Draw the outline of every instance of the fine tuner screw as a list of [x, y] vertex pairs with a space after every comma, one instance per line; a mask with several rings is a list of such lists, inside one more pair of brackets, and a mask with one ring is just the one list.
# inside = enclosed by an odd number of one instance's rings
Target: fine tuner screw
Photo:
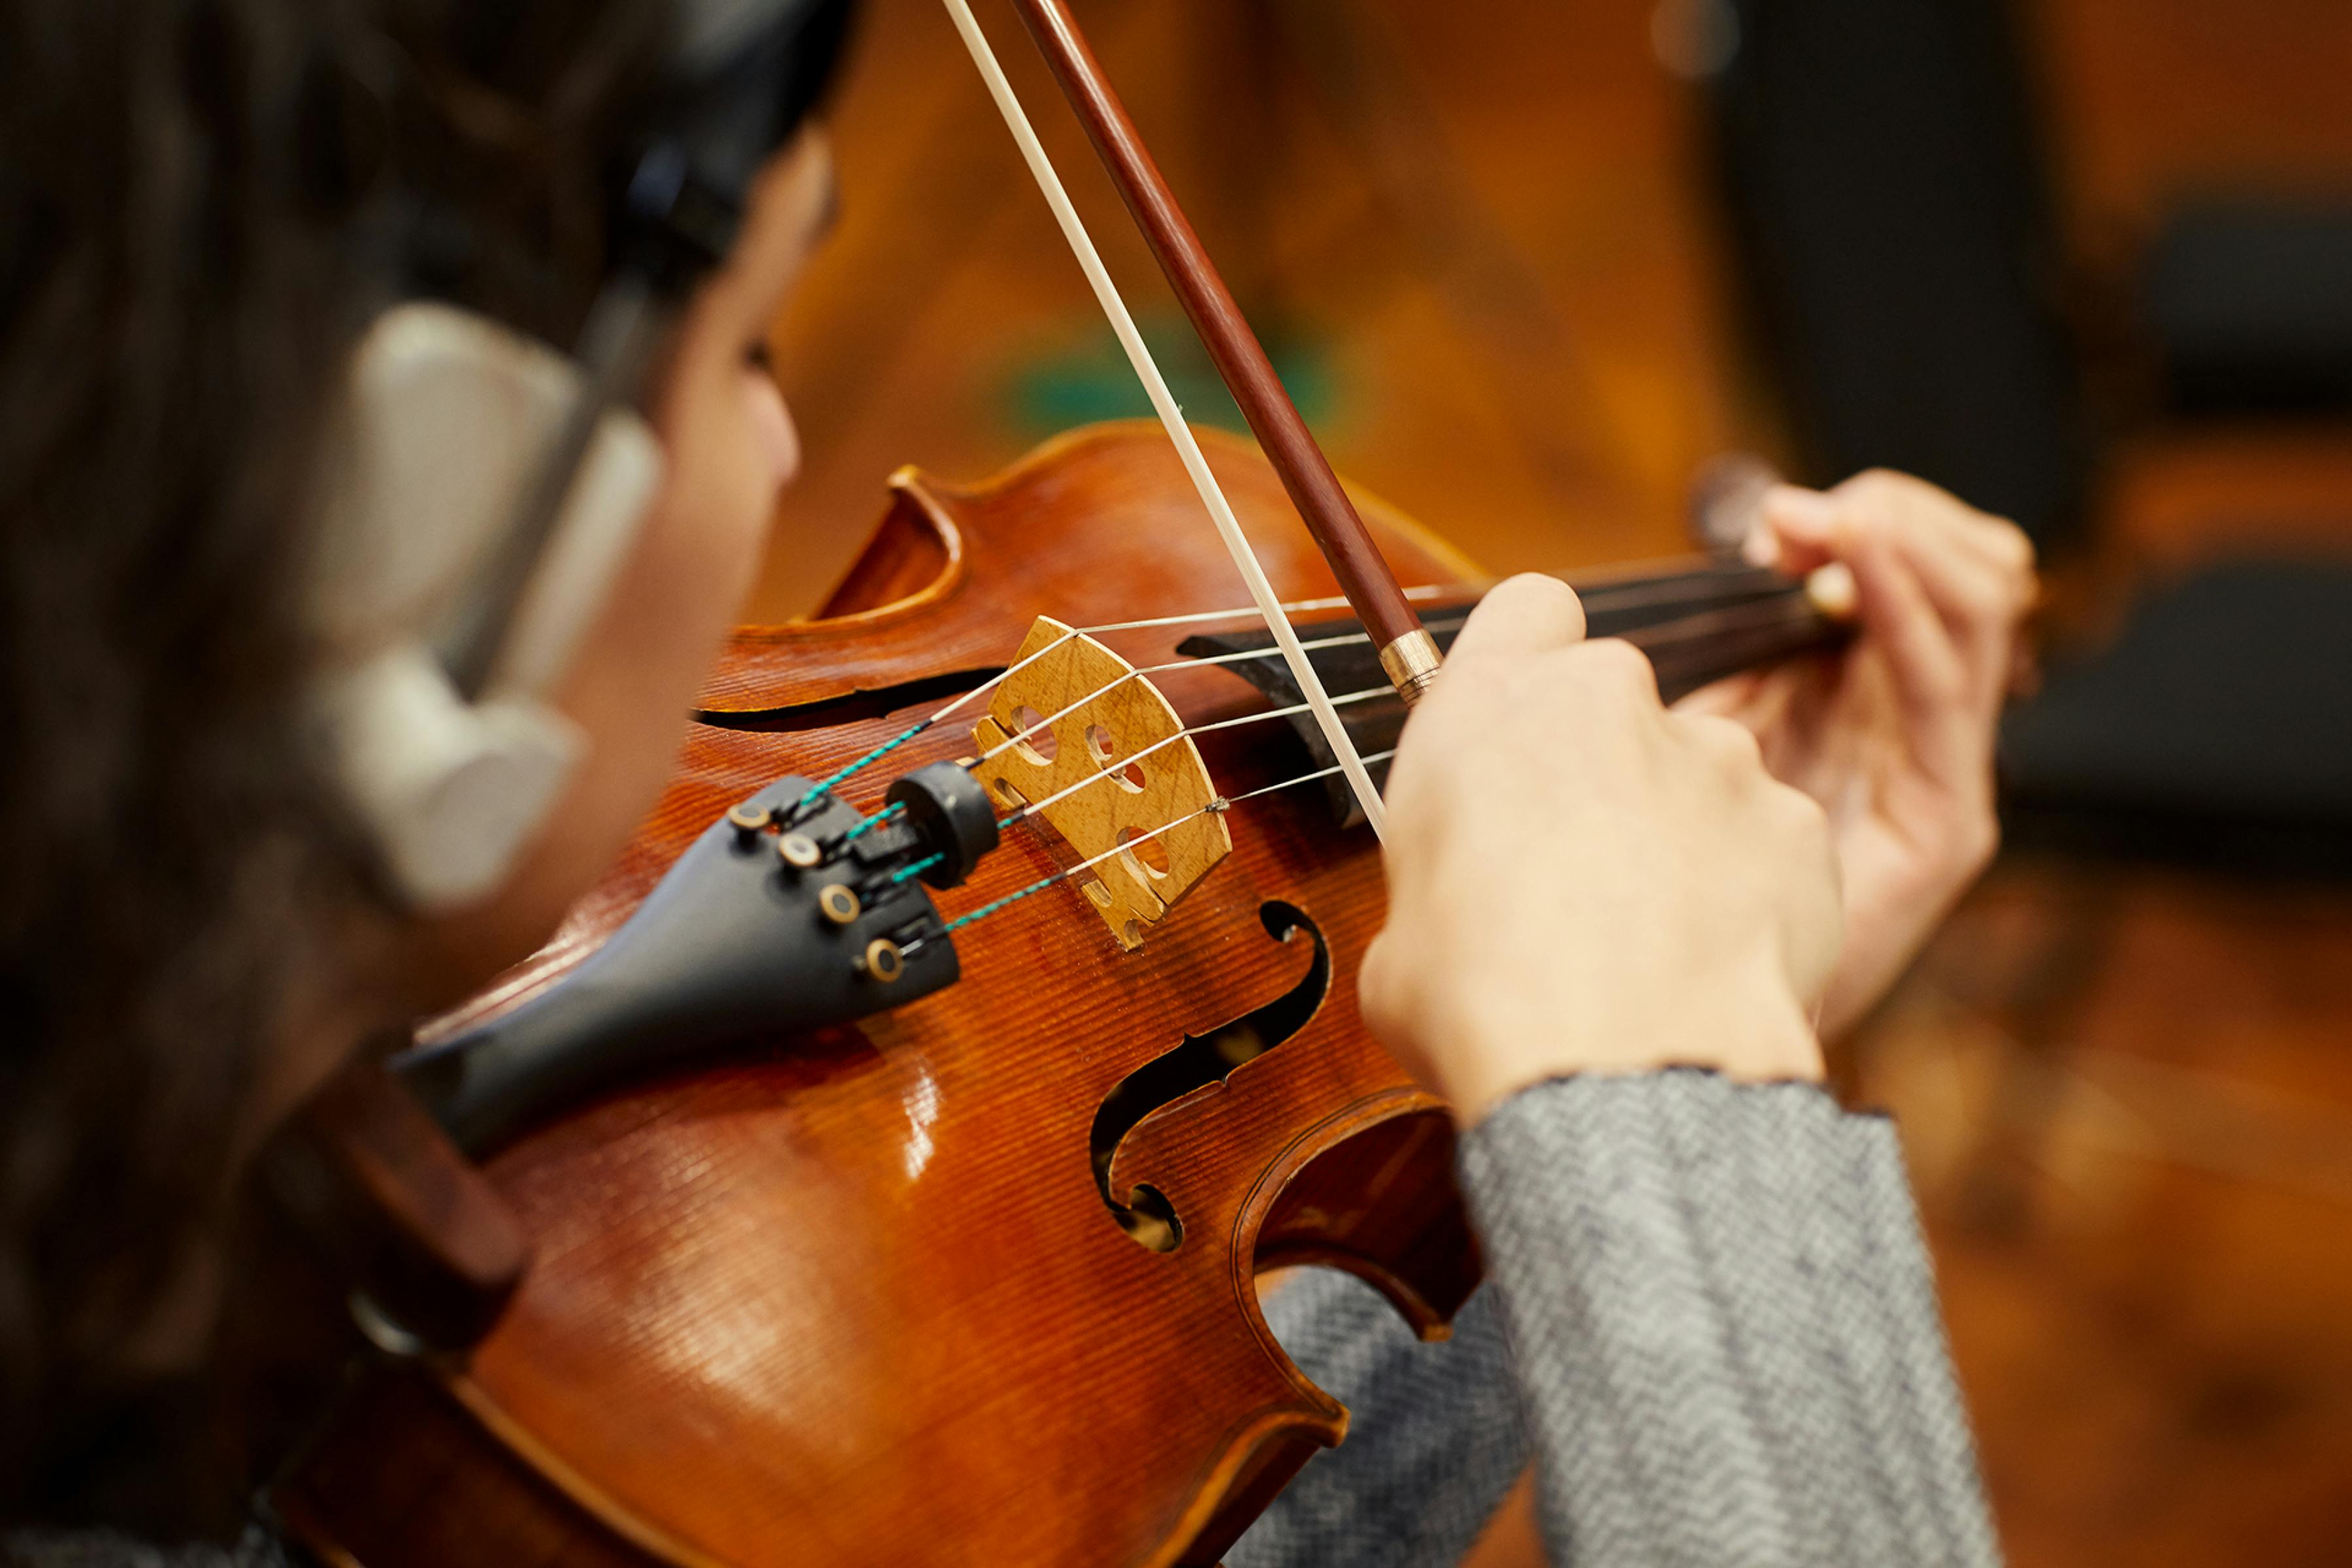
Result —
[[856, 892], [845, 884], [835, 883], [826, 886], [819, 892], [817, 901], [820, 911], [825, 919], [839, 926], [846, 926], [857, 920], [862, 912], [862, 903]]

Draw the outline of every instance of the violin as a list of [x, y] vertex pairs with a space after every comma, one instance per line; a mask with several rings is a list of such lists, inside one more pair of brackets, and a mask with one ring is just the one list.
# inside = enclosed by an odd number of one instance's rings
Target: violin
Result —
[[[1481, 1271], [1454, 1180], [1451, 1121], [1364, 1030], [1355, 977], [1384, 913], [1375, 787], [1409, 711], [1484, 584], [1477, 568], [1395, 509], [1331, 476], [1225, 298], [1056, 0], [1021, 0], [1127, 187], [1253, 419], [1259, 447], [1172, 420], [1074, 431], [972, 487], [900, 470], [872, 540], [814, 619], [737, 630], [707, 682], [677, 773], [633, 843], [549, 945], [394, 1062], [406, 1110], [350, 1100], [342, 1165], [395, 1212], [396, 1254], [437, 1257], [441, 1285], [404, 1294], [363, 1268], [355, 1310], [380, 1349], [273, 1492], [285, 1528], [327, 1561], [383, 1568], [519, 1563], [1212, 1564], [1349, 1416], [1284, 1355], [1258, 1310], [1258, 1276], [1300, 1263], [1340, 1267], [1371, 1282], [1424, 1337], [1442, 1337]], [[1842, 636], [1801, 582], [1720, 559], [1589, 584], [1590, 628], [1646, 647], [1667, 697]], [[479, 1165], [436, 1163], [444, 1133]]]
[[[1066, 435], [984, 485], [957, 489], [906, 469], [873, 539], [817, 619], [737, 631], [710, 679], [678, 773], [630, 848], [544, 951], [426, 1038], [458, 1041], [520, 1014], [610, 941], [688, 847], [778, 777], [830, 777], [961, 694], [981, 696], [889, 755], [904, 773], [973, 757], [1003, 817], [1083, 779], [1063, 804], [1014, 820], [961, 887], [922, 895], [944, 923], [1043, 885], [952, 932], [961, 978], [916, 1001], [805, 1031], [745, 1029], [715, 1053], [668, 1040], [576, 1104], [494, 1118], [485, 1172], [536, 1254], [495, 1327], [466, 1357], [415, 1356], [377, 1368], [278, 1499], [289, 1527], [327, 1559], [381, 1567], [531, 1562], [1210, 1563], [1310, 1454], [1344, 1435], [1347, 1414], [1289, 1364], [1257, 1310], [1257, 1274], [1307, 1262], [1357, 1272], [1433, 1338], [1477, 1284], [1477, 1251], [1453, 1186], [1451, 1123], [1364, 1031], [1354, 976], [1385, 910], [1379, 856], [1245, 612], [1175, 456], [1153, 426], [1124, 424]], [[1667, 695], [1837, 636], [1799, 585], [1751, 566], [1712, 564], [1587, 585], [1592, 629], [1648, 646]], [[1289, 602], [1329, 603], [1337, 587], [1267, 464], [1244, 442], [1203, 432], [1202, 446], [1268, 575]], [[1474, 568], [1396, 510], [1359, 493], [1359, 510], [1443, 644], [1478, 593]], [[1388, 749], [1405, 715], [1345, 610], [1299, 622], [1368, 758]], [[1194, 760], [1223, 808], [1168, 835]], [[761, 879], [784, 879], [780, 822], [751, 831]], [[835, 787], [870, 820], [887, 792], [867, 769]], [[1040, 625], [1104, 627], [1018, 669], [1022, 653], [1061, 637]], [[1068, 874], [1103, 841], [1121, 847], [1086, 874]], [[1136, 761], [1171, 718], [1183, 738]]]

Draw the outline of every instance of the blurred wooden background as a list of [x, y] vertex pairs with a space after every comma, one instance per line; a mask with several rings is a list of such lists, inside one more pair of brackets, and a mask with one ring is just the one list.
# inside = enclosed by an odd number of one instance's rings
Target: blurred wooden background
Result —
[[[1856, 1081], [1901, 1116], [1934, 1234], [1954, 1340], [2006, 1545], [2018, 1564], [2331, 1563], [2352, 1560], [2352, 897], [2342, 887], [2012, 857], [1997, 868], [1853, 1052]], [[1685, 1], [1086, 0], [1080, 7], [1110, 71], [1341, 470], [1390, 497], [1496, 570], [1562, 568], [1677, 551], [1693, 470], [1727, 449], [1782, 455], [1772, 401], [1740, 350], [1696, 100], [1668, 65], [1689, 50]], [[752, 616], [804, 613], [863, 540], [891, 468], [913, 461], [951, 479], [982, 478], [1060, 426], [1140, 409], [1059, 239], [933, 0], [874, 0], [834, 124], [845, 202], [839, 230], [776, 330], [774, 352], [809, 451]], [[2210, 184], [2352, 185], [2352, 8], [2339, 0], [2028, 0], [2068, 259], [2093, 280], [2126, 269], [2164, 200]], [[2352, 442], [2341, 428], [2219, 429], [2174, 439], [2159, 429], [2116, 456], [2094, 522], [2101, 550], [2142, 562], [2198, 559], [2225, 487], [2232, 521], [2352, 555]], [[979, 7], [1134, 307], [1181, 348], [1166, 292], [1009, 13]], [[1217, 417], [1195, 356], [1175, 358], [1194, 416]]]
[[[1690, 180], [1691, 109], [1653, 58], [1648, 10], [1634, 4], [1361, 7], [1352, 0], [1124, 1], [1083, 8], [1091, 36], [1228, 280], [1276, 353], [1337, 465], [1496, 568], [1550, 567], [1681, 549], [1682, 495], [1695, 463], [1741, 440], [1727, 333], [1717, 321], [1706, 202]], [[1091, 298], [935, 0], [877, 0], [834, 123], [845, 203], [838, 231], [779, 328], [775, 353], [811, 457], [787, 503], [776, 563], [756, 610], [803, 611], [875, 515], [882, 476], [908, 460], [956, 479], [984, 476], [1048, 433], [1038, 383], [1116, 395], [1052, 404], [1063, 421], [1148, 409], [1111, 353]], [[1371, 23], [1381, 57], [1405, 66], [1465, 184], [1444, 191], [1490, 226], [1528, 277], [1531, 307], [1481, 314], [1430, 265], [1431, 224], [1410, 173], [1375, 179], [1369, 135], [1299, 66], [1280, 17], [1324, 13]], [[1139, 317], [1173, 329], [1173, 302], [1011, 13], [982, 5], [1000, 52]], [[1549, 331], [1558, 346], [1532, 353], [1525, 339]]]

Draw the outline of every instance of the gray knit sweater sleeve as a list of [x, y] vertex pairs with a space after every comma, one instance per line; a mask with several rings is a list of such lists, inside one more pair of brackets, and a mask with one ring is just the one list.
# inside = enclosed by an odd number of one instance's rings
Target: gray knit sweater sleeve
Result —
[[194, 1545], [166, 1547], [142, 1542], [111, 1531], [15, 1531], [0, 1533], [0, 1564], [7, 1568], [293, 1568], [310, 1560], [299, 1557], [271, 1529], [257, 1521], [234, 1545]]
[[1420, 1346], [1360, 1288], [1329, 1281], [1276, 1294], [1268, 1315], [1306, 1371], [1355, 1412], [1348, 1442], [1313, 1462], [1230, 1557], [1235, 1568], [1307, 1563], [1453, 1564], [1521, 1468], [1530, 1440], [1539, 1469], [1546, 1543], [1555, 1568], [1643, 1568], [1671, 1564], [1990, 1564], [1999, 1561], [1943, 1337], [1928, 1265], [1890, 1123], [1843, 1113], [1818, 1089], [1735, 1085], [1709, 1074], [1679, 1071], [1637, 1078], [1560, 1079], [1515, 1096], [1464, 1140], [1461, 1173], [1493, 1275], [1447, 1343]]
[[1317, 1456], [1226, 1556], [1227, 1568], [1431, 1568], [1454, 1564], [1472, 1544], [1528, 1460], [1530, 1450], [1495, 1290], [1483, 1287], [1457, 1316], [1450, 1341], [1422, 1344], [1383, 1298], [1351, 1277], [1314, 1268], [1284, 1283], [1266, 1301], [1266, 1317], [1279, 1342], [1314, 1382], [1340, 1400], [1350, 1412], [1349, 1436], [1339, 1447]]

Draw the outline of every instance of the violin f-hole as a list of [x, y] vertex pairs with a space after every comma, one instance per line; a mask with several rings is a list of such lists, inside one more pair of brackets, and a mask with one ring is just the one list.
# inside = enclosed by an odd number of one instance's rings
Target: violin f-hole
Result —
[[1270, 937], [1286, 943], [1302, 932], [1312, 945], [1309, 962], [1298, 982], [1272, 1000], [1202, 1035], [1188, 1035], [1180, 1044], [1129, 1074], [1103, 1099], [1093, 1121], [1090, 1142], [1096, 1181], [1107, 1209], [1130, 1237], [1154, 1251], [1171, 1252], [1183, 1241], [1183, 1222], [1165, 1195], [1149, 1184], [1137, 1184], [1123, 1202], [1111, 1192], [1110, 1173], [1121, 1140], [1150, 1113], [1207, 1085], [1223, 1083], [1236, 1068], [1273, 1049], [1296, 1036], [1318, 1011], [1329, 991], [1332, 964], [1327, 942], [1312, 920], [1297, 907], [1277, 900], [1261, 904], [1260, 920]]

